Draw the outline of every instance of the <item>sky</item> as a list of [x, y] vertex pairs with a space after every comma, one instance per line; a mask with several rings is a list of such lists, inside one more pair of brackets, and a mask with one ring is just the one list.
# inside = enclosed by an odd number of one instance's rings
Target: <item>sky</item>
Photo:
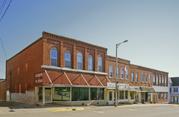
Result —
[[[124, 40], [128, 40], [129, 41], [118, 48], [118, 57], [128, 59], [131, 63], [147, 67], [169, 72], [169, 76], [179, 76], [179, 4], [179, 0], [13, 0], [9, 8], [0, 24], [0, 37], [4, 44], [5, 52], [4, 51], [2, 45], [0, 45], [0, 78], [5, 78], [5, 61], [9, 58], [40, 37], [43, 31], [49, 32], [78, 39], [87, 42], [108, 48], [107, 54], [109, 55], [115, 56], [115, 44]], [[1, 5], [3, 0], [0, 0]]]

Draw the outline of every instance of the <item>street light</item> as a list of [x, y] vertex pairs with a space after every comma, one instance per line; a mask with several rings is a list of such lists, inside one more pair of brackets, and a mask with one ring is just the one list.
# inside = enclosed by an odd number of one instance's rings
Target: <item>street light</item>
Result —
[[[117, 75], [117, 70], [116, 72], [115, 85], [115, 106], [119, 105], [118, 104], [118, 98], [117, 93], [118, 95], [117, 91], [118, 93], [118, 87], [117, 86], [118, 82], [117, 81], [119, 75], [119, 71]], [[116, 71], [118, 67], [118, 58], [117, 51], [119, 46], [124, 43], [128, 42], [128, 40], [124, 40], [124, 41], [116, 44]], [[119, 70], [119, 69], [118, 68], [118, 70]]]

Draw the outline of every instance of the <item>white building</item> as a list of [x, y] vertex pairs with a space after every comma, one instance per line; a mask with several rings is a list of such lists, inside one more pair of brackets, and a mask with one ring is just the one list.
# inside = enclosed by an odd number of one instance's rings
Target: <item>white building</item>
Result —
[[169, 85], [170, 87], [169, 93], [170, 91], [169, 95], [170, 97], [169, 98], [169, 102], [172, 103], [179, 103], [179, 77], [172, 77], [170, 78], [171, 82]]

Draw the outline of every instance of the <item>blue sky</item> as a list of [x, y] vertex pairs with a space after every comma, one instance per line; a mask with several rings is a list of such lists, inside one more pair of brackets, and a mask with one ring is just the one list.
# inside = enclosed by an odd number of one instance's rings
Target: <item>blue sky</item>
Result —
[[[127, 39], [129, 42], [119, 47], [118, 52], [119, 57], [129, 59], [131, 63], [144, 66], [161, 70], [168, 71], [170, 76], [179, 76], [179, 45], [179, 1], [175, 0], [13, 0], [13, 1], [8, 11], [3, 19], [0, 23], [0, 36], [3, 40], [7, 56], [9, 58], [34, 41], [41, 36], [42, 31], [50, 32], [79, 39], [84, 41], [103, 46], [108, 48], [108, 54], [115, 56], [115, 44]], [[5, 60], [6, 58], [3, 52], [2, 48], [0, 48], [0, 78], [5, 77]], [[1, 4], [2, 0], [0, 0]]]

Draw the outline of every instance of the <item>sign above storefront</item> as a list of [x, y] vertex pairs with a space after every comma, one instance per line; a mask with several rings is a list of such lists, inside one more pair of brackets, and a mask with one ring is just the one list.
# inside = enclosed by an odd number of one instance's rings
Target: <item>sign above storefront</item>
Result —
[[[118, 90], [128, 90], [129, 88], [129, 84], [119, 83], [117, 85]], [[116, 84], [114, 83], [112, 83], [108, 82], [107, 85], [107, 89], [115, 89], [116, 88]]]

